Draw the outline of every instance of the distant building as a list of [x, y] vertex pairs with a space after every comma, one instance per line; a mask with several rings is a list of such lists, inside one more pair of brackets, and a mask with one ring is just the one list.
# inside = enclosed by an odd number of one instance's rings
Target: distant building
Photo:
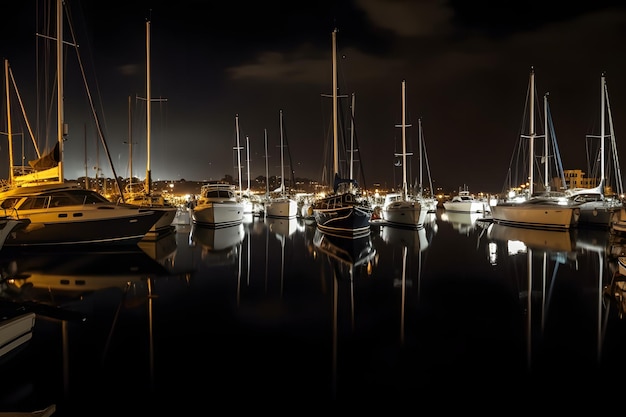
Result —
[[[585, 177], [585, 172], [581, 170], [575, 169], [577, 170], [564, 170], [564, 175], [567, 189], [576, 188], [595, 188], [598, 184], [598, 178], [589, 178]], [[560, 179], [555, 179], [559, 182], [560, 182]]]

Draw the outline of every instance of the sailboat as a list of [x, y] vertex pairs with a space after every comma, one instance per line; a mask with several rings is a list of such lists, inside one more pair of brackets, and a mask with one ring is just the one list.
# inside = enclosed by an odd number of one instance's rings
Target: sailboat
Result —
[[280, 109], [280, 137], [281, 159], [281, 183], [279, 189], [277, 190], [280, 194], [278, 197], [270, 198], [268, 203], [266, 203], [265, 212], [267, 217], [296, 218], [298, 209], [297, 202], [286, 193], [284, 161], [284, 148], [285, 150], [284, 137], [283, 112]]
[[[240, 186], [236, 193], [237, 198], [241, 200], [244, 205], [244, 219], [250, 221], [251, 221], [254, 216], [259, 216], [263, 210], [263, 205], [261, 199], [251, 191], [250, 178], [250, 147], [249, 138], [246, 134], [246, 147], [247, 181], [247, 188], [243, 190], [242, 180], [239, 181]], [[238, 147], [238, 152], [243, 148]]]
[[407, 175], [406, 127], [408, 126], [406, 123], [406, 83], [404, 79], [402, 82], [402, 123], [400, 126], [402, 129], [402, 161], [403, 181], [401, 193], [388, 193], [385, 198], [385, 203], [382, 208], [382, 217], [386, 224], [391, 226], [416, 228], [417, 227], [423, 227], [425, 218], [428, 211], [427, 207], [417, 200], [410, 197], [408, 192]]
[[[602, 73], [601, 80], [600, 136], [595, 138], [600, 138], [600, 145], [596, 160], [600, 161], [599, 174], [600, 178], [598, 186], [591, 188], [572, 188], [567, 190], [567, 194], [573, 197], [575, 201], [581, 202], [579, 224], [581, 226], [592, 226], [604, 228], [610, 228], [615, 215], [619, 215], [623, 205], [618, 196], [624, 192], [621, 181], [621, 175], [617, 153], [608, 96], [608, 92], [605, 75]], [[606, 134], [606, 124], [607, 116], [609, 123], [609, 135]], [[613, 160], [613, 166], [607, 165], [607, 160]], [[609, 177], [608, 172], [613, 172], [615, 176]], [[607, 147], [607, 140], [610, 140], [610, 146]], [[616, 187], [614, 191], [612, 186]]]
[[520, 140], [528, 140], [528, 146], [518, 147], [528, 149], [527, 159], [529, 163], [527, 176], [528, 182], [525, 197], [519, 200], [515, 198], [509, 198], [499, 201], [491, 207], [493, 221], [500, 224], [547, 229], [558, 229], [565, 230], [577, 225], [580, 214], [580, 203], [575, 202], [563, 192], [551, 191], [549, 165], [551, 151], [555, 159], [560, 157], [557, 146], [548, 147], [552, 139], [554, 143], [554, 134], [548, 134], [548, 115], [547, 94], [544, 98], [545, 124], [546, 123], [544, 138], [544, 154], [542, 158], [544, 165], [544, 190], [540, 193], [535, 194], [534, 187], [534, 168], [536, 155], [534, 150], [535, 140], [540, 138], [535, 129], [535, 94], [534, 69], [531, 68], [529, 80], [529, 97], [528, 101], [529, 121], [529, 133], [520, 135]]
[[333, 189], [330, 194], [317, 199], [311, 207], [318, 230], [326, 234], [349, 238], [355, 238], [370, 235], [370, 221], [373, 210], [367, 199], [358, 193], [358, 183], [352, 178], [346, 179], [340, 177], [338, 147], [338, 110], [336, 37], [337, 29], [332, 32], [332, 69], [333, 91], [332, 95], [333, 103], [333, 170], [334, 174]]
[[[142, 209], [154, 210], [163, 213], [162, 217], [155, 223], [149, 231], [150, 236], [159, 234], [172, 232], [174, 228], [172, 224], [176, 216], [177, 211], [177, 207], [169, 202], [169, 201], [162, 193], [154, 191], [152, 187], [151, 172], [151, 107], [152, 99], [151, 95], [150, 36], [150, 22], [148, 19], [146, 22], [146, 91], [146, 142], [147, 146], [146, 175], [144, 184], [138, 184], [140, 187], [133, 187], [132, 183], [126, 187], [127, 203], [138, 206]], [[132, 172], [130, 172], [130, 177], [132, 180]]]
[[[136, 207], [117, 204], [108, 200], [96, 191], [80, 188], [78, 184], [65, 182], [63, 174], [63, 147], [66, 131], [63, 103], [64, 86], [63, 27], [63, 0], [57, 0], [56, 9], [56, 34], [43, 36], [45, 40], [56, 39], [57, 140], [51, 158], [47, 158], [48, 164], [42, 167], [44, 174], [40, 175], [31, 173], [19, 178], [13, 175], [13, 152], [9, 152], [10, 182], [7, 187], [0, 192], [0, 205], [6, 213], [17, 218], [30, 220], [30, 224], [10, 235], [3, 246], [39, 246], [56, 247], [70, 245], [77, 246], [122, 245], [137, 244], [164, 213], [151, 210], [140, 210]], [[32, 161], [31, 165], [35, 170], [40, 166], [39, 161]]]

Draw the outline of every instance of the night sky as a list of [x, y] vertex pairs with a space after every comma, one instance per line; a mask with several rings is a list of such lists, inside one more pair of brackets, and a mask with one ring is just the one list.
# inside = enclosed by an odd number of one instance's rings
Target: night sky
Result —
[[[520, 130], [530, 69], [534, 67], [538, 94], [550, 93], [550, 105], [564, 169], [587, 169], [586, 135], [599, 132], [601, 74], [605, 72], [620, 157], [626, 150], [626, 4], [619, 1], [570, 2], [474, 1], [404, 1], [400, 0], [216, 2], [194, 0], [162, 1], [90, 1], [66, 0], [115, 172], [121, 177], [129, 177], [129, 140], [133, 145], [133, 175], [144, 179], [146, 162], [145, 102], [136, 98], [146, 97], [146, 19], [151, 21], [152, 179], [218, 180], [228, 174], [236, 176], [235, 117], [239, 115], [241, 146], [250, 145], [240, 156], [244, 162], [249, 151], [250, 177], [266, 175], [264, 133], [267, 128], [269, 175], [280, 175], [280, 150], [279, 111], [283, 110], [284, 128], [295, 176], [322, 180], [329, 125], [332, 87], [331, 32], [337, 27], [340, 93], [355, 94], [355, 129], [365, 184], [391, 187], [402, 179], [394, 154], [401, 149], [401, 82], [406, 80], [409, 151], [417, 155], [417, 121], [421, 117], [428, 161], [434, 186], [453, 191], [466, 184], [471, 191], [501, 192]], [[3, 1], [0, 52], [8, 59], [29, 115], [36, 118], [36, 36], [44, 14], [37, 16], [36, 7], [42, 0]], [[90, 109], [86, 105], [75, 53], [68, 53], [65, 106], [69, 133], [65, 146], [66, 178], [93, 177], [98, 166], [107, 177], [112, 175], [103, 148], [96, 149], [97, 138]], [[7, 131], [3, 81], [2, 131]], [[0, 160], [0, 178], [7, 178], [7, 161]], [[411, 178], [416, 176], [418, 160], [411, 158]], [[6, 155], [6, 142], [0, 142], [0, 152]], [[14, 121], [14, 131], [25, 127]]]

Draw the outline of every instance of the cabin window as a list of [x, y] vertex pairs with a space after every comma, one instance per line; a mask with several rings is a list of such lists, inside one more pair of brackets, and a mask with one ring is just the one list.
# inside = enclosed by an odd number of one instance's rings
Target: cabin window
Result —
[[4, 209], [6, 209], [4, 210], [13, 209], [19, 200], [18, 198], [8, 198], [2, 202], [0, 206]]
[[49, 201], [49, 197], [28, 197], [24, 202], [19, 208], [22, 210], [35, 209], [42, 209], [46, 207], [47, 207], [47, 202]]

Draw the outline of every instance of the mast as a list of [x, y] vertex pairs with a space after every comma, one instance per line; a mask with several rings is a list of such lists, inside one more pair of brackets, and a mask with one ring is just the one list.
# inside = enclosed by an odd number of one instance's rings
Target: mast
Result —
[[265, 179], [266, 187], [266, 193], [265, 195], [266, 201], [269, 197], [269, 177], [268, 160], [267, 139], [267, 129], [264, 129], [264, 137], [265, 155], [266, 181]]
[[241, 165], [241, 158], [240, 151], [241, 149], [240, 144], [239, 121], [238, 114], [236, 114], [236, 141], [237, 159], [238, 179], [239, 189], [239, 193], [241, 197], [242, 191], [242, 183], [241, 174], [242, 176], [241, 170], [242, 166]]
[[[354, 127], [355, 105], [355, 94], [353, 91], [352, 95], [351, 112], [351, 128], [350, 133], [351, 133], [350, 137], [351, 141], [350, 146], [350, 169], [349, 178], [354, 180], [353, 164], [354, 166]], [[351, 181], [350, 188], [353, 186]]]
[[148, 19], [146, 22], [146, 92], [146, 100], [147, 104], [146, 111], [147, 146], [146, 167], [145, 190], [147, 194], [151, 194], [151, 167], [150, 163], [151, 159], [151, 100], [150, 57], [150, 22]]
[[[423, 164], [425, 160], [429, 174], [429, 183], [432, 196], [432, 185], [430, 182], [430, 172], [426, 157], [423, 155], [425, 152], [424, 146], [425, 147], [423, 135], [422, 121], [421, 118], [418, 118], [418, 135], [419, 169], [419, 180], [418, 195], [423, 198]], [[415, 193], [415, 189], [413, 192]]]
[[249, 138], [247, 134], [246, 137], [246, 147], [247, 155], [246, 159], [247, 165], [247, 191], [249, 194], [250, 190], [250, 155]]
[[133, 171], [133, 167], [132, 162], [133, 158], [132, 141], [132, 115], [131, 96], [128, 96], [128, 111], [129, 123], [128, 127], [129, 131], [128, 133], [129, 153], [129, 188], [132, 192]]
[[64, 62], [63, 55], [63, 0], [57, 0], [56, 26], [57, 30], [56, 48], [57, 58], [57, 138], [59, 149], [58, 174], [58, 182], [60, 183], [64, 182], [63, 162], [63, 151], [64, 125], [65, 121], [63, 101], [64, 81], [63, 76], [64, 72], [63, 63]]
[[337, 29], [335, 28], [332, 33], [332, 65], [333, 101], [333, 166], [335, 175], [339, 173], [338, 152], [338, 111], [337, 74], [337, 62], [336, 39]]
[[402, 191], [403, 195], [403, 199], [407, 199], [408, 190], [407, 186], [406, 159], [406, 94], [405, 79], [402, 82], [402, 144], [403, 166], [403, 187]]
[[534, 88], [535, 90], [534, 81], [534, 69], [535, 68], [531, 67], [530, 80], [530, 104], [529, 108], [530, 112], [529, 131], [529, 179], [529, 186], [530, 196], [532, 196], [534, 191], [534, 187], [533, 183], [534, 179], [533, 171], [534, 153], [535, 125], [534, 127]]
[[403, 174], [402, 191], [403, 199], [407, 200], [408, 196], [408, 192], [407, 173], [406, 169], [407, 163], [407, 155], [413, 155], [406, 152], [406, 127], [410, 127], [411, 125], [406, 123], [406, 83], [404, 79], [402, 82], [402, 123], [395, 126], [402, 128], [402, 154], [395, 154], [395, 156], [402, 156], [402, 170]]
[[13, 148], [12, 131], [11, 110], [10, 101], [9, 78], [9, 66], [8, 59], [5, 59], [5, 84], [6, 98], [7, 120], [7, 134], [8, 138], [9, 162], [9, 184], [14, 184], [13, 177], [14, 176], [13, 169]]
[[284, 197], [285, 195], [285, 191], [284, 168], [284, 147], [283, 124], [283, 114], [282, 110], [279, 111], [280, 131], [280, 141], [281, 169], [281, 196]]
[[543, 187], [545, 191], [550, 191], [550, 185], [548, 176], [549, 160], [549, 153], [548, 140], [554, 140], [554, 138], [550, 138], [548, 126], [548, 95], [547, 93], [543, 95], [543, 117], [544, 129], [543, 127], [544, 135], [544, 146], [543, 155], [544, 153], [543, 169], [544, 175], [543, 173], [544, 180]]

